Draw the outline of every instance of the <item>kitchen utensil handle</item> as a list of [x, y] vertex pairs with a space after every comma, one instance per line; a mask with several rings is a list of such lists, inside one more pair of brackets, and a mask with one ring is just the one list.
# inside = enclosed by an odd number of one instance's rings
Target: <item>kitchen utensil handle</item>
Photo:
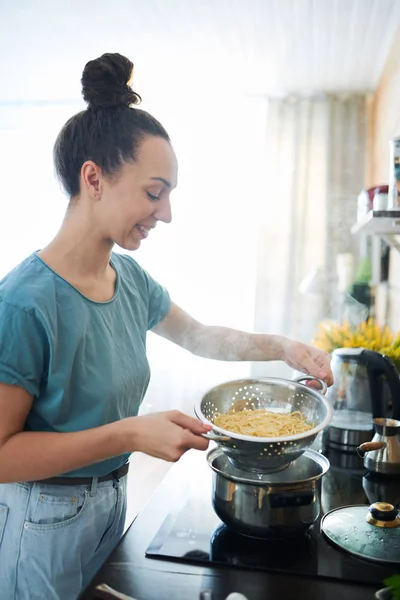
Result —
[[362, 444], [357, 448], [357, 454], [362, 458], [364, 458], [365, 454], [372, 451], [377, 451], [385, 448], [386, 447], [386, 443], [382, 442], [366, 442]]
[[[230, 437], [222, 434], [212, 429], [209, 433], [205, 434], [200, 434], [205, 438], [211, 441], [220, 442], [231, 442], [235, 441]], [[208, 424], [212, 424], [207, 420], [205, 420], [198, 406], [195, 406], [194, 411], [198, 419]]]
[[387, 382], [391, 393], [392, 399], [392, 418], [396, 420], [400, 420], [400, 375], [393, 361], [385, 356], [385, 360], [387, 365]]
[[202, 436], [203, 437], [211, 441], [222, 442], [233, 441], [232, 437], [227, 436], [214, 432], [210, 432], [206, 434], [201, 434]]
[[400, 377], [395, 365], [390, 358], [378, 352], [364, 349], [361, 355], [366, 366], [370, 385], [370, 391], [371, 397], [373, 418], [380, 418], [386, 416], [386, 410], [383, 393], [383, 384], [381, 376], [385, 374], [392, 401], [392, 418], [396, 420], [400, 420]]
[[101, 598], [105, 600], [112, 600], [116, 599], [121, 600], [135, 600], [135, 598], [119, 592], [112, 588], [106, 584], [100, 584], [95, 588], [96, 596], [97, 598]]
[[320, 384], [321, 388], [322, 389], [318, 391], [322, 394], [325, 395], [327, 391], [327, 387], [326, 382], [321, 379], [316, 377], [304, 375], [298, 377], [293, 380], [295, 382], [300, 383], [303, 381], [316, 381]]

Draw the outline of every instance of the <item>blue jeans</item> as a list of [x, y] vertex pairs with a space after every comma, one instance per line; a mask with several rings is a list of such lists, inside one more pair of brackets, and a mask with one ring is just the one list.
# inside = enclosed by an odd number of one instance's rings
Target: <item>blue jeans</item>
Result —
[[0, 600], [76, 600], [80, 592], [89, 582], [115, 546], [123, 533], [126, 513], [126, 476], [118, 480], [98, 483], [95, 477], [90, 488], [84, 485], [72, 486], [51, 485], [35, 482], [0, 484]]

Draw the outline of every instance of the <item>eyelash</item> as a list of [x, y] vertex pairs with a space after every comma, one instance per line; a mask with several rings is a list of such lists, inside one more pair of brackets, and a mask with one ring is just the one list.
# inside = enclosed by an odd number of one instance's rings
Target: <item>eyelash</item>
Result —
[[147, 192], [147, 194], [150, 200], [155, 201], [159, 200], [160, 198], [157, 196], [150, 194], [152, 193]]

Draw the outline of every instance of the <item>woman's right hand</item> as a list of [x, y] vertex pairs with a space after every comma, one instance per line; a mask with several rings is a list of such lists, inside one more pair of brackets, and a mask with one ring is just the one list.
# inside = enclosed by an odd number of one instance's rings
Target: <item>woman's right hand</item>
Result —
[[128, 418], [119, 423], [125, 427], [129, 449], [128, 451], [138, 451], [167, 461], [176, 462], [188, 449], [207, 450], [210, 441], [200, 435], [209, 432], [212, 428], [197, 419], [173, 409], [172, 411], [162, 412], [141, 416]]

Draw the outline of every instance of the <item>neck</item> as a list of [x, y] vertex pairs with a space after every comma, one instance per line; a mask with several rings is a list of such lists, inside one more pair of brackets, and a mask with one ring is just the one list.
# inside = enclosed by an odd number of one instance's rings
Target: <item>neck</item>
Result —
[[113, 244], [110, 240], [103, 239], [98, 231], [93, 230], [93, 220], [88, 212], [83, 210], [82, 206], [69, 206], [61, 227], [55, 238], [39, 253], [45, 261], [54, 262], [71, 267], [77, 277], [103, 277], [108, 268]]

